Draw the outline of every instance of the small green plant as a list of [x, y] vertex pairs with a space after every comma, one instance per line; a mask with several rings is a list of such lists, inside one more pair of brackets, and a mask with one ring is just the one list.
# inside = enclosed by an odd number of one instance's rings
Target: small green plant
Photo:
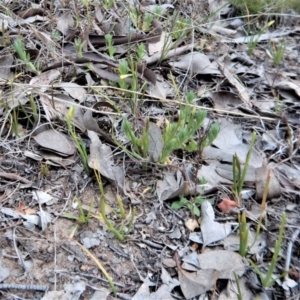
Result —
[[112, 41], [113, 36], [110, 34], [106, 34], [105, 36], [106, 44], [109, 54], [110, 57], [113, 58], [114, 58], [114, 53], [116, 52], [116, 48], [113, 45], [113, 39]]
[[[180, 149], [190, 152], [200, 151], [205, 147], [210, 146], [218, 134], [220, 129], [218, 124], [213, 124], [210, 126], [200, 144], [197, 141], [196, 132], [201, 126], [206, 116], [206, 111], [202, 110], [198, 110], [191, 104], [195, 98], [195, 94], [191, 92], [187, 92], [186, 103], [181, 106], [179, 113], [178, 120], [171, 123], [168, 121], [163, 133], [163, 137], [164, 145], [159, 160], [161, 163], [165, 163], [172, 151]], [[140, 138], [136, 136], [129, 121], [125, 119], [125, 123], [123, 120], [123, 129], [127, 137], [133, 144], [134, 150], [140, 155], [146, 159], [148, 152], [149, 138], [147, 125], [145, 128]]]
[[49, 175], [50, 169], [50, 168], [49, 164], [41, 162], [39, 162], [40, 170], [38, 174], [38, 178], [40, 179], [45, 177]]
[[14, 41], [13, 46], [14, 50], [18, 53], [21, 63], [22, 61], [27, 67], [27, 68], [36, 73], [39, 74], [41, 73], [39, 63], [34, 64], [30, 61], [30, 57], [29, 53], [26, 52], [25, 49], [23, 42], [20, 38], [18, 38]]
[[121, 89], [127, 90], [129, 87], [126, 81], [126, 77], [127, 79], [130, 75], [129, 73], [129, 69], [128, 65], [127, 60], [121, 60], [119, 63], [118, 71], [120, 76], [118, 83]]
[[192, 24], [191, 19], [187, 18], [180, 17], [180, 13], [178, 11], [174, 11], [172, 23], [172, 27], [171, 32], [172, 37], [175, 41], [180, 40], [186, 37], [192, 30]]
[[82, 50], [83, 52], [83, 48], [85, 44], [85, 41], [83, 41], [79, 38], [74, 40], [74, 44], [78, 57], [80, 57], [80, 59], [83, 55]]
[[134, 7], [130, 10], [129, 16], [130, 14], [130, 18], [132, 22], [136, 28], [139, 28], [140, 24], [141, 24], [141, 20], [142, 16], [138, 8], [136, 6]]
[[186, 98], [186, 104], [183, 104], [180, 108], [179, 114], [178, 121], [167, 124], [163, 134], [164, 145], [160, 159], [161, 162], [164, 163], [173, 150], [182, 149], [187, 151], [192, 152], [203, 149], [205, 147], [211, 145], [214, 140], [217, 136], [220, 129], [218, 124], [212, 124], [207, 132], [206, 138], [202, 140], [200, 146], [195, 135], [197, 131], [201, 126], [207, 114], [205, 110], [197, 110], [195, 106], [194, 107], [192, 103], [196, 97], [193, 92], [188, 92]]
[[123, 119], [122, 127], [124, 132], [129, 140], [132, 142], [133, 146], [133, 150], [138, 154], [143, 157], [147, 157], [148, 153], [149, 143], [149, 134], [148, 136], [149, 128], [149, 119], [146, 120], [146, 125], [144, 128], [140, 137], [137, 136], [134, 131], [132, 127], [132, 125], [127, 119]]
[[146, 13], [144, 17], [144, 20], [142, 26], [142, 30], [146, 32], [148, 32], [150, 30], [151, 24], [153, 20], [153, 15], [149, 13]]
[[287, 11], [290, 9], [300, 12], [300, 5], [298, 0], [232, 0], [228, 1], [242, 14], [240, 15], [256, 15], [261, 14], [265, 12], [280, 13]]
[[93, 215], [93, 217], [99, 218], [103, 219], [109, 231], [110, 231], [114, 234], [117, 239], [123, 242], [124, 241], [131, 230], [133, 225], [136, 211], [134, 207], [132, 211], [129, 222], [127, 226], [125, 226], [125, 222], [127, 219], [122, 201], [122, 200], [118, 194], [117, 197], [117, 201], [119, 209], [119, 214], [115, 212], [116, 217], [121, 220], [121, 225], [119, 229], [118, 229], [113, 225], [112, 221], [108, 219], [106, 211], [106, 206], [103, 186], [101, 176], [98, 171], [97, 172], [95, 167], [95, 172], [96, 180], [97, 180], [100, 192], [100, 213], [97, 217], [97, 215]]
[[258, 33], [259, 34], [253, 35], [252, 34], [249, 38], [248, 47], [248, 52], [247, 50], [248, 55], [252, 55], [252, 54], [258, 43], [261, 36], [265, 31], [268, 28], [276, 21], [273, 20], [264, 25]]
[[246, 214], [244, 210], [241, 215], [240, 213], [238, 216], [239, 230], [240, 247], [239, 245], [239, 254], [244, 257], [245, 257], [249, 250], [248, 244], [248, 240], [249, 230], [247, 225]]
[[115, 1], [113, 0], [104, 0], [103, 3], [104, 8], [107, 10], [113, 7], [115, 3]]
[[163, 10], [161, 6], [156, 6], [153, 13], [155, 17], [156, 21], [157, 20], [161, 17]]
[[[184, 207], [188, 208], [192, 214], [193, 215], [197, 217], [201, 216], [200, 215], [200, 210], [198, 206], [199, 206], [205, 201], [207, 201], [207, 199], [203, 198], [202, 194], [204, 189], [202, 189], [202, 193], [198, 196], [189, 200], [187, 199], [183, 196], [179, 196], [179, 200], [172, 203], [171, 208], [175, 210], [178, 210]], [[203, 185], [207, 183], [207, 181], [204, 177], [200, 180], [200, 184]]]
[[72, 123], [73, 119], [74, 119], [75, 111], [74, 106], [72, 106], [69, 111], [65, 118], [66, 120], [68, 130], [76, 146], [82, 161], [85, 172], [88, 173], [90, 172], [90, 169], [88, 165], [88, 157], [85, 145], [81, 138], [76, 134], [75, 129]]
[[[249, 261], [251, 265], [255, 271], [259, 276], [263, 287], [268, 287], [272, 286], [277, 279], [278, 278], [274, 279], [273, 276], [276, 266], [283, 240], [285, 224], [286, 224], [286, 215], [284, 212], [282, 215], [281, 222], [278, 239], [275, 244], [274, 254], [273, 254], [270, 265], [266, 274], [260, 271], [260, 270], [253, 261], [249, 259]], [[284, 276], [285, 274], [281, 275]]]
[[146, 51], [144, 43], [139, 43], [141, 44], [138, 44], [136, 51], [136, 60], [138, 64], [142, 62], [144, 55], [145, 57]]
[[18, 121], [19, 117], [18, 119], [19, 113], [19, 108], [17, 107], [12, 110], [12, 114], [10, 116], [10, 121], [12, 128], [13, 134], [17, 139], [19, 136], [19, 123]]
[[241, 198], [240, 196], [246, 176], [248, 169], [251, 156], [253, 150], [254, 144], [256, 138], [256, 134], [254, 131], [252, 134], [249, 150], [247, 154], [245, 164], [243, 170], [241, 170], [241, 164], [238, 156], [236, 153], [233, 157], [233, 184], [232, 191], [233, 195], [239, 206], [241, 206]]
[[75, 220], [77, 224], [75, 226], [72, 231], [70, 235], [70, 238], [72, 238], [78, 229], [78, 227], [84, 224], [88, 223], [88, 221], [91, 215], [91, 211], [93, 207], [93, 202], [92, 200], [88, 212], [84, 212], [86, 211], [82, 208], [81, 200], [80, 202], [79, 198], [75, 197], [75, 200], [77, 204], [78, 212], [78, 216], [72, 214], [68, 212], [64, 212], [63, 215], [67, 218]]
[[[39, 116], [38, 109], [36, 103], [35, 103], [33, 95], [31, 95], [33, 94], [29, 95], [29, 101], [32, 112], [33, 121], [32, 125], [33, 125], [38, 122]], [[24, 111], [26, 112], [25, 108]]]
[[270, 51], [272, 56], [273, 62], [274, 65], [277, 66], [280, 64], [286, 51], [286, 42], [283, 38], [282, 40], [277, 43], [279, 44], [276, 44], [273, 40], [270, 44]]
[[57, 42], [58, 41], [61, 39], [61, 35], [59, 31], [57, 30], [53, 30], [52, 32], [52, 36], [53, 40]]

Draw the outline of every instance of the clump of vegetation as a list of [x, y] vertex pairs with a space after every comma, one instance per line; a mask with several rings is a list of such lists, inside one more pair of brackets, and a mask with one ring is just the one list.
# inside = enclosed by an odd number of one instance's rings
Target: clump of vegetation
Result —
[[[162, 136], [164, 145], [159, 160], [159, 161], [164, 164], [173, 151], [181, 149], [190, 152], [200, 151], [204, 148], [212, 144], [212, 143], [217, 136], [220, 129], [218, 124], [212, 124], [206, 132], [200, 143], [196, 135], [198, 129], [202, 126], [207, 114], [205, 110], [198, 110], [192, 103], [196, 96], [193, 92], [187, 92], [186, 103], [182, 105], [179, 111], [178, 118], [176, 121], [166, 121], [166, 126], [163, 130]], [[147, 157], [149, 144], [149, 121], [145, 122], [146, 126], [143, 130], [141, 135], [139, 136], [134, 132], [132, 124], [127, 120], [123, 120], [123, 129], [129, 141], [133, 143], [133, 148], [136, 153], [145, 158]]]
[[230, 0], [229, 2], [240, 11], [242, 15], [255, 15], [263, 13], [283, 13], [291, 9], [297, 12], [300, 12], [300, 2], [297, 0]]
[[28, 69], [29, 69], [35, 73], [39, 74], [41, 73], [40, 68], [40, 64], [38, 63], [32, 63], [31, 60], [29, 53], [26, 52], [25, 47], [23, 41], [19, 38], [18, 38], [14, 41], [13, 46], [14, 50], [18, 53], [19, 59], [20, 61], [26, 65]]
[[88, 156], [85, 144], [84, 143], [80, 136], [77, 135], [73, 123], [75, 113], [75, 109], [73, 105], [69, 110], [68, 114], [66, 114], [65, 118], [67, 126], [68, 131], [75, 144], [81, 158], [83, 165], [84, 169], [88, 174], [90, 171], [90, 169], [88, 165]]
[[[189, 201], [186, 197], [182, 196], [179, 197], [179, 200], [173, 202], [171, 206], [173, 210], [178, 210], [184, 207], [188, 208], [192, 214], [193, 216], [198, 217], [200, 216], [200, 211], [199, 206], [205, 201], [207, 201], [208, 200], [203, 197], [204, 188], [202, 188], [202, 190], [199, 196], [195, 197], [192, 197]], [[201, 178], [200, 183], [202, 185], [203, 185], [207, 184], [207, 180], [205, 178]]]

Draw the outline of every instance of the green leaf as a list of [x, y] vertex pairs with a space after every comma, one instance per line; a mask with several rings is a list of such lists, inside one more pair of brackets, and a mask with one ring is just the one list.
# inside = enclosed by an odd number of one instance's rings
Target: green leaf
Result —
[[204, 199], [199, 196], [200, 197], [196, 197], [194, 201], [196, 204], [201, 204], [206, 200]]
[[175, 210], [179, 210], [181, 208], [185, 206], [185, 203], [183, 203], [180, 201], [176, 201], [172, 203], [171, 208]]
[[200, 216], [200, 212], [199, 208], [195, 205], [193, 205], [193, 212], [195, 215], [195, 216], [199, 217]]

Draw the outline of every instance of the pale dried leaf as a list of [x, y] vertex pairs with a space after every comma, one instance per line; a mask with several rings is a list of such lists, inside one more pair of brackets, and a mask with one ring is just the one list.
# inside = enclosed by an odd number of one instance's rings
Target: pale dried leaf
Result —
[[234, 272], [239, 276], [243, 276], [245, 269], [248, 264], [238, 253], [226, 250], [215, 250], [213, 251], [209, 251], [199, 254], [198, 259], [202, 270], [208, 270], [212, 269], [218, 271], [218, 279], [227, 279], [234, 280]]
[[147, 90], [147, 91], [151, 96], [160, 98], [165, 99], [169, 97], [174, 97], [175, 95], [175, 91], [172, 85], [167, 81], [161, 75], [157, 75], [157, 80], [155, 85], [152, 84], [148, 85]]
[[235, 78], [237, 77], [236, 75], [234, 76], [231, 71], [224, 63], [219, 60], [217, 62], [221, 71], [222, 71], [224, 75], [230, 83], [233, 86], [238, 90], [239, 94], [239, 95], [241, 99], [247, 107], [251, 108], [252, 106], [252, 104], [250, 100], [250, 93], [247, 88], [243, 85], [242, 85], [238, 79]]
[[183, 193], [184, 187], [184, 180], [182, 176], [182, 173], [178, 171], [176, 174], [168, 172], [164, 172], [164, 179], [162, 180], [158, 180], [157, 183], [156, 187], [156, 191], [159, 201], [162, 201], [173, 198]]
[[0, 67], [1, 65], [0, 72], [0, 79], [6, 80], [6, 78], [7, 80], [10, 72], [10, 69], [12, 66], [14, 59], [12, 55], [13, 54], [8, 54], [0, 57]]
[[39, 217], [39, 222], [38, 224], [41, 229], [41, 232], [44, 232], [47, 228], [49, 223], [51, 223], [52, 219], [52, 218], [51, 214], [47, 212], [42, 209], [41, 204], [40, 206], [40, 211], [36, 213]]
[[35, 88], [37, 88], [42, 92], [44, 92], [51, 88], [51, 83], [56, 80], [60, 77], [60, 73], [58, 70], [54, 69], [47, 71], [40, 74], [34, 77], [30, 80], [29, 84]]
[[47, 202], [52, 200], [54, 198], [51, 195], [46, 192], [42, 191], [36, 191], [32, 193], [32, 198], [37, 201], [39, 202], [37, 203], [43, 204]]
[[189, 70], [193, 74], [206, 74], [219, 75], [221, 74], [216, 63], [215, 62], [211, 63], [209, 59], [205, 54], [198, 52], [191, 52], [181, 57], [179, 61], [175, 61], [170, 63], [171, 66], [184, 70]]
[[58, 18], [57, 23], [57, 29], [63, 34], [67, 36], [70, 30], [74, 25], [74, 21], [71, 12], [65, 12], [62, 16]]
[[191, 232], [195, 230], [197, 228], [199, 228], [199, 224], [198, 224], [197, 220], [193, 219], [188, 219], [185, 223], [185, 225]]
[[131, 300], [146, 300], [150, 299], [150, 293], [148, 284], [146, 282], [142, 284], [134, 296], [133, 296]]
[[4, 14], [0, 13], [0, 28], [4, 29], [5, 31], [8, 27], [15, 27], [17, 26], [17, 22], [12, 18], [11, 17]]
[[[210, 186], [215, 187], [219, 186], [220, 183], [225, 184], [232, 184], [232, 181], [225, 178], [219, 175], [216, 171], [216, 170], [221, 164], [219, 160], [209, 160], [209, 165], [202, 165], [200, 170], [199, 170], [196, 177], [200, 179], [204, 177], [207, 181]], [[232, 161], [232, 156], [231, 159]]]
[[88, 163], [89, 167], [98, 171], [102, 175], [115, 184], [123, 191], [125, 177], [123, 169], [121, 167], [114, 165], [113, 158], [113, 153], [110, 147], [106, 145], [102, 144], [98, 136], [95, 132], [88, 130], [88, 135], [91, 140], [90, 150], [90, 154], [88, 158]]
[[166, 44], [169, 48], [170, 43], [172, 43], [170, 35], [168, 37], [165, 32], [162, 32], [161, 36], [159, 41], [155, 43], [150, 43], [148, 46], [148, 50], [149, 56], [152, 56], [153, 54], [163, 50]]
[[219, 223], [214, 221], [215, 217], [214, 211], [211, 204], [207, 201], [204, 201], [201, 205], [201, 217], [202, 215], [201, 224], [201, 229], [203, 240], [203, 247], [204, 247], [212, 243], [223, 239], [228, 236], [231, 232], [231, 224], [229, 223]]
[[34, 137], [33, 137], [38, 144], [49, 151], [53, 151], [62, 155], [73, 155], [76, 151], [76, 146], [75, 146], [73, 141], [66, 135], [57, 131], [51, 129], [43, 132]]
[[289, 35], [294, 32], [299, 31], [299, 27], [296, 27], [291, 29], [281, 28], [272, 32], [268, 33], [259, 34], [250, 36], [239, 37], [231, 39], [223, 39], [222, 42], [239, 43], [245, 43], [247, 44], [253, 41], [258, 41], [258, 42], [266, 40], [268, 40], [279, 37]]
[[69, 95], [75, 99], [77, 99], [80, 103], [86, 100], [87, 93], [85, 89], [81, 86], [75, 83], [69, 82], [63, 82], [58, 85], [58, 86], [64, 89]]
[[300, 84], [299, 82], [285, 81], [281, 81], [277, 83], [273, 86], [279, 89], [286, 90], [293, 90], [300, 98]]
[[24, 20], [23, 22], [28, 24], [33, 23], [37, 21], [44, 22], [49, 22], [49, 18], [48, 17], [36, 15], [36, 16], [29, 17]]
[[280, 197], [281, 193], [281, 190], [279, 182], [274, 173], [271, 167], [264, 164], [261, 167], [256, 169], [256, 199], [261, 200], [263, 196], [268, 176], [268, 172], [270, 172], [270, 180], [268, 192], [267, 197], [267, 199], [271, 199]]
[[[219, 296], [218, 300], [237, 300], [238, 298], [237, 284], [235, 281], [231, 280], [229, 280], [228, 283], [228, 285], [226, 289], [223, 289]], [[244, 276], [240, 278], [238, 278], [239, 282], [238, 281], [241, 291], [241, 295], [243, 300], [253, 300], [253, 294], [247, 285], [247, 281], [248, 279]]]
[[150, 158], [153, 162], [157, 162], [161, 154], [162, 150], [164, 146], [163, 138], [160, 129], [155, 123], [151, 122], [149, 124], [149, 132], [148, 130], [149, 137], [149, 141], [148, 154]]
[[212, 269], [200, 270], [196, 272], [191, 273], [185, 271], [181, 269], [182, 270], [178, 270], [178, 273], [181, 290], [185, 297], [185, 299], [189, 299], [197, 296], [202, 294], [211, 289], [214, 285], [214, 270]]
[[215, 92], [211, 93], [212, 98], [214, 107], [216, 109], [224, 110], [232, 112], [237, 112], [240, 110], [238, 109], [242, 104], [243, 103], [241, 100], [237, 95], [231, 92], [223, 91], [219, 92]]
[[[221, 130], [212, 144], [218, 148], [212, 147], [205, 147], [203, 151], [203, 159], [216, 159], [228, 162], [232, 162], [232, 158], [235, 153], [237, 154], [241, 163], [244, 165], [247, 154], [249, 150], [249, 145], [243, 143], [242, 139], [242, 135], [241, 128], [235, 125], [231, 122], [227, 120], [223, 119], [220, 125]], [[251, 156], [249, 165], [256, 168], [261, 166], [263, 161], [262, 155], [254, 148]]]
[[5, 104], [7, 104], [9, 108], [12, 108], [17, 107], [17, 106], [26, 104], [29, 100], [28, 96], [31, 94], [32, 88], [31, 88], [27, 86], [15, 86], [13, 90], [12, 91], [10, 90], [5, 93], [3, 98], [6, 100]]

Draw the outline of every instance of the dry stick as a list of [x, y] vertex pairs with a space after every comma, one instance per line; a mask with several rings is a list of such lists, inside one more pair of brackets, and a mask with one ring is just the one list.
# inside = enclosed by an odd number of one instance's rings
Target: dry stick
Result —
[[[53, 231], [54, 237], [54, 271], [56, 270], [57, 264], [57, 244], [56, 240], [57, 242], [56, 233], [56, 226], [54, 223], [54, 233]], [[56, 291], [57, 277], [57, 275], [55, 271], [54, 273], [54, 291]]]
[[5, 178], [10, 180], [14, 180], [19, 181], [23, 183], [28, 184], [32, 182], [30, 181], [29, 180], [14, 173], [10, 173], [0, 172], [0, 177]]
[[[83, 277], [95, 279], [105, 283], [109, 284], [109, 281], [106, 279], [89, 274], [77, 272], [73, 272], [65, 270], [54, 270], [55, 273], [60, 273], [58, 274], [65, 273], [75, 275], [83, 276]], [[115, 286], [122, 287], [120, 288], [125, 288], [125, 285], [119, 283], [113, 282]]]
[[285, 276], [285, 280], [289, 279], [288, 278], [288, 275], [291, 261], [292, 249], [294, 243], [298, 236], [300, 232], [300, 228], [298, 228], [294, 233], [292, 236], [292, 237], [288, 244], [286, 259], [285, 266], [285, 271], [288, 273]]
[[23, 221], [18, 221], [18, 222], [14, 224], [4, 228], [1, 228], [0, 231], [3, 231], [8, 229], [11, 228], [18, 226], [23, 224]]
[[12, 234], [13, 243], [14, 247], [20, 263], [22, 266], [24, 270], [28, 275], [31, 280], [32, 280], [32, 277], [28, 271], [22, 256], [19, 252], [19, 251], [16, 244], [16, 238], [15, 234], [16, 228], [15, 226], [13, 229], [13, 236]]
[[40, 291], [44, 291], [44, 292], [48, 291], [48, 287], [46, 286], [39, 285], [35, 285], [17, 284], [0, 284], [0, 290], [5, 289], [12, 289], [25, 290]]
[[[174, 57], [175, 55], [179, 55], [194, 48], [195, 45], [194, 44], [190, 44], [168, 51], [168, 52], [164, 57], [164, 59], [168, 59]], [[160, 51], [149, 57], [145, 59], [144, 60], [146, 64], [151, 64], [155, 63], [160, 60], [162, 56], [164, 53], [164, 51]]]

